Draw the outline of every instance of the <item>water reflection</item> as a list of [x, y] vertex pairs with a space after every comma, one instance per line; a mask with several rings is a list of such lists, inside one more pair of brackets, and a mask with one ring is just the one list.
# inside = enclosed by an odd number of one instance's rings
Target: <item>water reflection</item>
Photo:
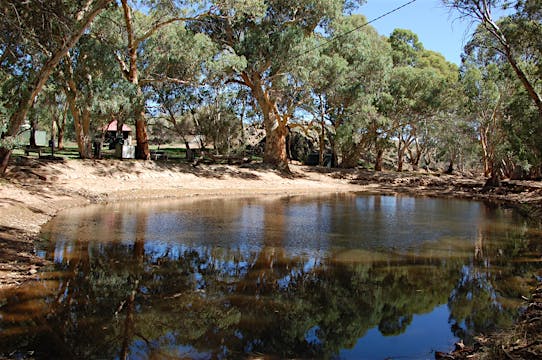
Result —
[[[244, 358], [261, 354], [282, 358], [293, 357], [343, 358], [430, 357], [432, 349], [446, 350], [458, 336], [468, 342], [474, 334], [510, 324], [516, 314], [520, 296], [527, 293], [534, 274], [539, 274], [540, 233], [510, 212], [475, 202], [397, 197], [338, 195], [318, 198], [277, 198], [222, 200], [188, 200], [180, 202], [131, 203], [74, 210], [50, 223], [44, 230], [40, 254], [55, 262], [36, 283], [9, 296], [0, 310], [0, 351], [22, 355], [31, 350], [36, 358], [200, 358], [205, 359]], [[394, 349], [384, 343], [392, 338], [403, 347]], [[428, 324], [438, 324], [446, 329], [439, 331]]]

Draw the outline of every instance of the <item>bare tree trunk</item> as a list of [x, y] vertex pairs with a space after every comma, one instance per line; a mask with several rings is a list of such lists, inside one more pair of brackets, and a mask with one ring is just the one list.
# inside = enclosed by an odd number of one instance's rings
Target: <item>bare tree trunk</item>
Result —
[[75, 136], [80, 156], [83, 159], [91, 158], [91, 146], [88, 132], [90, 124], [90, 112], [87, 108], [81, 109], [76, 104], [77, 89], [75, 87], [75, 83], [72, 79], [68, 81], [68, 89], [65, 89], [67, 101], [74, 121]]
[[57, 119], [55, 119], [56, 115], [56, 112], [53, 116], [53, 120], [51, 122], [51, 134], [49, 142], [49, 146], [51, 151], [51, 156], [53, 157], [55, 156], [55, 152], [54, 154], [56, 147], [55, 140], [57, 137], [57, 128], [56, 130]]
[[145, 108], [142, 89], [139, 80], [139, 74], [137, 66], [138, 55], [137, 50], [139, 42], [135, 35], [135, 31], [133, 27], [133, 21], [131, 8], [129, 6], [127, 0], [121, 0], [125, 23], [128, 36], [128, 42], [129, 64], [127, 67], [121, 60], [121, 65], [123, 73], [128, 81], [137, 86], [137, 92], [138, 96], [136, 101], [139, 102], [135, 108], [134, 112], [136, 129], [136, 159], [149, 160], [150, 158], [150, 151], [148, 141], [148, 136], [146, 127]]
[[34, 117], [33, 116], [30, 122], [31, 122], [30, 136], [29, 141], [29, 145], [32, 147], [37, 147], [36, 142], [36, 136], [35, 136], [37, 128], [37, 119]]
[[413, 159], [413, 163], [412, 163], [415, 168], [418, 169], [422, 154], [422, 150], [416, 142], [416, 156], [411, 159]]
[[124, 125], [124, 120], [122, 116], [118, 116], [117, 118], [116, 116], [117, 124], [115, 138], [123, 138], [123, 131], [122, 129]]
[[451, 158], [447, 169], [445, 172], [445, 173], [449, 175], [453, 174], [454, 170], [454, 162], [453, 158]]
[[324, 102], [322, 96], [322, 95], [319, 96], [320, 102], [320, 122], [321, 130], [319, 138], [319, 165], [322, 166], [324, 165], [324, 161], [325, 139], [325, 109]]
[[90, 112], [84, 103], [83, 105], [77, 105], [77, 98], [79, 95], [79, 91], [74, 77], [73, 66], [69, 51], [66, 56], [65, 69], [66, 83], [64, 89], [69, 110], [74, 120], [74, 126], [76, 142], [78, 146], [78, 150], [81, 158], [86, 159], [91, 158], [92, 153], [91, 150], [91, 146], [89, 137], [90, 119]]
[[242, 101], [243, 107], [242, 106], [241, 116], [239, 117], [240, 125], [240, 146], [242, 150], [242, 153], [245, 154], [246, 144], [246, 136], [245, 132], [244, 121], [246, 114], [245, 115], [246, 109], [246, 101], [244, 100]]
[[7, 148], [3, 147], [0, 147], [0, 164], [1, 170], [2, 168], [4, 172], [2, 175], [4, 174], [8, 164], [11, 152], [11, 150]]
[[84, 143], [83, 139], [82, 128], [79, 113], [73, 101], [73, 103], [72, 104], [72, 100], [68, 100], [70, 103], [70, 108], [74, 122], [74, 126], [76, 142], [78, 147], [79, 155], [80, 153], [81, 158], [84, 158]]
[[404, 142], [400, 137], [399, 141], [397, 155], [398, 155], [397, 164], [397, 170], [398, 172], [402, 172], [403, 171], [404, 153], [405, 155], [406, 144], [404, 144]]
[[374, 166], [374, 170], [377, 171], [382, 171], [383, 166], [383, 158], [384, 150], [382, 149], [377, 149], [376, 154]]
[[414, 171], [417, 171], [419, 168], [419, 164], [421, 157], [421, 151], [419, 147], [417, 141], [416, 143], [416, 150], [415, 154], [409, 147], [407, 150], [410, 160], [410, 164], [411, 164]]
[[88, 159], [93, 158], [92, 149], [92, 144], [90, 130], [90, 126], [91, 114], [89, 108], [84, 108], [82, 115], [82, 127], [83, 145], [84, 153], [82, 157]]
[[136, 139], [137, 143], [136, 150], [136, 158], [143, 160], [150, 160], [150, 151], [148, 141], [147, 126], [144, 108], [142, 109], [136, 110]]
[[64, 148], [64, 138], [66, 122], [67, 117], [68, 107], [67, 100], [61, 118], [56, 120], [57, 130], [57, 149], [59, 150], [63, 150]]
[[[276, 104], [271, 99], [269, 95], [263, 88], [258, 79], [253, 79], [256, 81], [250, 81], [252, 91], [262, 112], [264, 120], [264, 125], [266, 132], [266, 138], [263, 161], [268, 164], [272, 165], [283, 171], [289, 171], [286, 143], [286, 138], [288, 133], [287, 124], [288, 115], [281, 116], [278, 111]], [[249, 76], [244, 77], [248, 79]]]
[[480, 131], [480, 142], [482, 146], [483, 153], [482, 156], [484, 171], [484, 176], [488, 177], [491, 173], [491, 163], [489, 151], [488, 146], [487, 129], [481, 126]]
[[273, 165], [282, 170], [288, 170], [288, 166], [286, 148], [286, 140], [287, 130], [286, 126], [279, 124], [275, 127], [272, 125], [266, 124], [266, 139], [264, 155], [263, 161], [265, 163]]

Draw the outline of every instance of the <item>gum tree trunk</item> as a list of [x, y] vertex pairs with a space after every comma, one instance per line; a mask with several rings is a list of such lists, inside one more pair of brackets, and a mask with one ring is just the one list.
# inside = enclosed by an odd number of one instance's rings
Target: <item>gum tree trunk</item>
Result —
[[121, 68], [126, 79], [137, 87], [138, 103], [135, 107], [134, 114], [136, 129], [136, 159], [150, 160], [150, 151], [148, 143], [148, 137], [146, 127], [145, 108], [142, 89], [139, 79], [139, 72], [137, 66], [138, 55], [137, 51], [139, 43], [143, 39], [137, 39], [135, 33], [131, 8], [129, 6], [127, 0], [121, 1], [128, 38], [128, 46], [129, 62], [127, 66], [120, 58], [116, 58], [120, 62]]
[[397, 156], [398, 154], [397, 165], [397, 172], [402, 172], [403, 170], [404, 157], [406, 148], [406, 144], [400, 139], [399, 142]]
[[136, 118], [135, 125], [136, 123], [136, 139], [137, 143], [136, 150], [136, 159], [149, 160], [150, 158], [150, 151], [148, 141], [147, 126], [144, 107], [141, 108], [136, 110], [135, 116]]
[[68, 108], [66, 105], [65, 108], [60, 119], [55, 119], [57, 130], [57, 149], [59, 150], [63, 150], [64, 148], [64, 138], [66, 122]]
[[374, 170], [377, 171], [382, 171], [383, 157], [384, 152], [383, 149], [377, 149], [376, 154], [374, 166]]
[[280, 114], [276, 104], [270, 97], [268, 92], [264, 89], [258, 74], [254, 74], [251, 79], [248, 74], [244, 73], [242, 78], [247, 86], [249, 86], [262, 112], [264, 120], [264, 126], [266, 133], [266, 138], [263, 162], [271, 165], [282, 171], [289, 172], [287, 152], [286, 139], [288, 132], [287, 124], [288, 124], [289, 115]]
[[320, 102], [320, 122], [321, 130], [319, 136], [319, 165], [322, 166], [324, 165], [325, 137], [326, 134], [325, 129], [325, 108], [323, 98], [320, 94], [319, 98]]
[[286, 140], [287, 130], [286, 126], [280, 124], [275, 127], [274, 125], [266, 124], [266, 139], [264, 155], [263, 159], [264, 163], [270, 164], [282, 170], [286, 170], [288, 169]]

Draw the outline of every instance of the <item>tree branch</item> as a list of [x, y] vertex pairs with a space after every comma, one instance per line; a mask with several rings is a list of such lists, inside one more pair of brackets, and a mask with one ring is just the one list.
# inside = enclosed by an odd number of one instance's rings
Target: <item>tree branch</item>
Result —
[[140, 79], [138, 83], [142, 86], [148, 85], [154, 83], [167, 83], [165, 82], [172, 83], [186, 85], [190, 84], [190, 81], [180, 79], [176, 78], [172, 78], [167, 76], [163, 76], [159, 78], [152, 78]]
[[149, 29], [146, 33], [139, 37], [135, 39], [135, 44], [138, 45], [150, 37], [162, 28], [168, 25], [176, 22], [189, 21], [200, 21], [203, 19], [212, 16], [208, 13], [204, 13], [193, 17], [178, 17], [172, 18], [156, 24]]
[[132, 11], [126, 0], [121, 0], [123, 11], [126, 29], [128, 38], [128, 49], [130, 61], [128, 69], [128, 73], [125, 75], [130, 82], [134, 83], [138, 83], [137, 74], [137, 46], [134, 32], [132, 15]]
[[129, 71], [128, 67], [125, 62], [122, 58], [120, 54], [117, 51], [115, 54], [115, 58], [116, 60], [119, 64], [121, 68], [121, 71], [126, 78], [130, 77], [129, 76]]

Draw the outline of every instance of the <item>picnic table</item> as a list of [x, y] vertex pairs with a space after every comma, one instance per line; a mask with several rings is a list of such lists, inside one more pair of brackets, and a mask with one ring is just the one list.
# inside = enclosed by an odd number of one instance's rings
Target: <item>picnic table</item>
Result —
[[39, 158], [41, 158], [41, 152], [43, 149], [43, 147], [39, 146], [33, 147], [29, 145], [28, 145], [24, 147], [24, 152], [25, 156], [29, 156], [30, 153], [37, 153]]
[[167, 160], [168, 160], [168, 156], [166, 152], [162, 150], [151, 150], [150, 153], [151, 159], [156, 160], [162, 159]]

